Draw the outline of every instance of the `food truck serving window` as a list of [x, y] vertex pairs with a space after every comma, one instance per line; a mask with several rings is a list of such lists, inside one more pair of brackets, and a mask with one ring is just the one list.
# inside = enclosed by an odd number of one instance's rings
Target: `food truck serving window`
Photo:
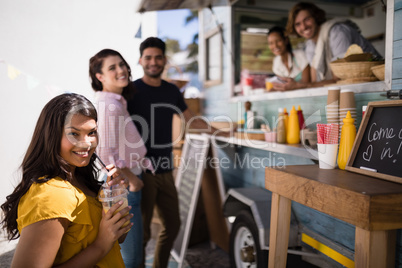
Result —
[[206, 34], [205, 41], [205, 47], [206, 51], [205, 55], [206, 69], [205, 71], [206, 75], [206, 80], [204, 84], [205, 87], [221, 84], [222, 82], [222, 41], [219, 29], [218, 27]]

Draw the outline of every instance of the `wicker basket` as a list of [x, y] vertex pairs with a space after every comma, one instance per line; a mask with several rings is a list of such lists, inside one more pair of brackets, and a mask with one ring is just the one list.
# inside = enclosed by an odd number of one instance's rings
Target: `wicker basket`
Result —
[[166, 78], [166, 82], [167, 81], [175, 85], [180, 89], [186, 85], [189, 81], [190, 80], [186, 80], [174, 79]]
[[165, 68], [162, 74], [162, 79], [166, 80], [166, 81], [171, 83], [175, 85], [180, 89], [184, 87], [189, 81], [188, 79], [183, 79], [177, 78], [179, 79], [168, 77], [168, 69], [173, 68], [175, 69], [177, 73], [181, 76], [183, 76], [183, 74], [181, 70], [178, 66], [167, 64], [166, 64]]
[[338, 78], [343, 79], [359, 78], [363, 77], [367, 78], [368, 77], [374, 77], [374, 75], [371, 69], [371, 67], [378, 65], [380, 65], [384, 63], [383, 61], [368, 61], [350, 62], [346, 62], [337, 61], [329, 63], [333, 72]]
[[379, 80], [384, 80], [385, 76], [385, 64], [380, 64], [382, 65], [379, 65], [371, 67], [371, 69], [373, 73], [378, 79]]

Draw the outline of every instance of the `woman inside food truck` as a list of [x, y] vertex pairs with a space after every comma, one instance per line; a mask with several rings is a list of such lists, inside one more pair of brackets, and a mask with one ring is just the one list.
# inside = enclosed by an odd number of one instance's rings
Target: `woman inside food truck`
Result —
[[[306, 83], [310, 82], [310, 67], [307, 59], [303, 50], [293, 50], [290, 42], [288, 36], [285, 35], [285, 31], [282, 27], [276, 26], [269, 30], [267, 37], [268, 43], [269, 48], [276, 57], [274, 58], [273, 63], [273, 71], [278, 78], [279, 76], [280, 81], [286, 81], [286, 78], [292, 78], [295, 82], [299, 82]], [[273, 90], [283, 91], [288, 89], [284, 87], [287, 84], [279, 82], [273, 82]]]

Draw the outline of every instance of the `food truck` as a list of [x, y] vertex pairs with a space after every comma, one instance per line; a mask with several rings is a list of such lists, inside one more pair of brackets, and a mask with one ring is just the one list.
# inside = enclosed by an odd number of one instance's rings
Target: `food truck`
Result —
[[[303, 112], [307, 129], [315, 132], [317, 123], [326, 123], [326, 107], [329, 86], [334, 86], [354, 93], [356, 111], [355, 124], [358, 128], [362, 121], [362, 108], [370, 102], [383, 101], [401, 98], [402, 86], [402, 30], [402, 0], [377, 1], [355, 0], [317, 0], [312, 2], [327, 12], [327, 18], [343, 17], [350, 19], [360, 27], [362, 35], [371, 42], [384, 58], [385, 64], [382, 78], [368, 78], [364, 76], [350, 80], [341, 80], [334, 85], [281, 92], [267, 91], [265, 84], [265, 79], [273, 76], [272, 67], [273, 54], [269, 50], [267, 44], [267, 30], [275, 25], [285, 27], [289, 10], [297, 1], [251, 0], [220, 0], [212, 1], [172, 0], [138, 0], [137, 12], [186, 8], [199, 10], [199, 76], [203, 84], [202, 115], [212, 122], [223, 121], [229, 118], [240, 125], [247, 123], [244, 119], [246, 102], [251, 102], [251, 109], [258, 120], [252, 131], [241, 127], [242, 136], [229, 142], [226, 138], [216, 138], [215, 143], [218, 157], [230, 161], [227, 166], [219, 168], [219, 173], [224, 185], [224, 196], [222, 202], [222, 212], [228, 220], [230, 239], [228, 247], [221, 246], [229, 251], [232, 265], [236, 267], [267, 267], [270, 237], [271, 193], [265, 189], [266, 166], [317, 165], [317, 153], [314, 149], [314, 138], [303, 138], [300, 147], [283, 144], [269, 145], [262, 139], [246, 138], [263, 133], [258, 130], [262, 124], [269, 125], [271, 129], [276, 127], [278, 116], [278, 108], [291, 108], [300, 106]], [[355, 227], [349, 223], [292, 201], [291, 212], [291, 223], [288, 246], [288, 253], [302, 255], [304, 260], [320, 267], [355, 267]], [[402, 267], [402, 237], [399, 229], [396, 234], [395, 267]], [[292, 41], [293, 47], [303, 48], [303, 41], [295, 37]], [[251, 159], [260, 159], [260, 166], [249, 165]]]

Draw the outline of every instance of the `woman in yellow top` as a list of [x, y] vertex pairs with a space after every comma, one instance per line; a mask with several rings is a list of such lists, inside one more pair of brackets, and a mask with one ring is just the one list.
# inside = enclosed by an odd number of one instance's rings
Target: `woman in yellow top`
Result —
[[[128, 214], [130, 206], [116, 212], [122, 203], [117, 203], [106, 213], [102, 212], [102, 205], [96, 198], [101, 183], [96, 180], [98, 170], [95, 165], [95, 155], [93, 154], [98, 143], [97, 126], [97, 113], [91, 102], [81, 95], [71, 93], [59, 95], [48, 102], [40, 114], [32, 139], [22, 163], [22, 180], [11, 195], [7, 196], [7, 200], [1, 207], [5, 216], [2, 223], [8, 234], [9, 239], [19, 238], [11, 267], [124, 267], [118, 243], [124, 240], [125, 234], [132, 226], [121, 227], [134, 215]], [[108, 184], [123, 183], [123, 179], [114, 165], [109, 165]]]

